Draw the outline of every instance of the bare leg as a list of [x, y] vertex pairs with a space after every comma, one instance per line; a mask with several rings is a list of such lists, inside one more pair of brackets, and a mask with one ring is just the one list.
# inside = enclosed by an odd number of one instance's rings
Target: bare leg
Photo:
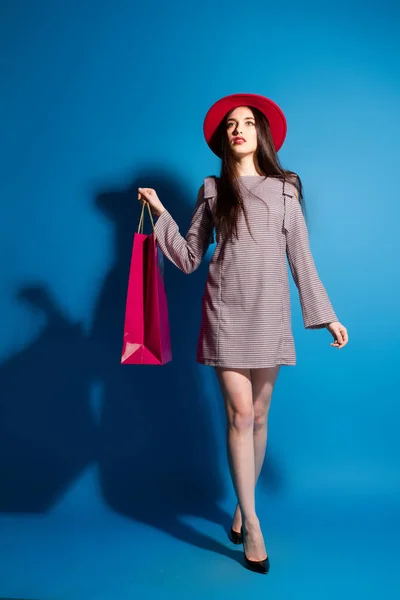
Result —
[[[262, 468], [266, 452], [268, 425], [268, 416], [274, 387], [279, 373], [280, 365], [273, 367], [254, 369], [250, 370], [252, 389], [254, 412], [254, 426], [253, 430], [254, 444], [255, 474], [255, 485], [256, 485]], [[239, 532], [242, 525], [242, 517], [239, 503], [237, 503], [232, 526], [235, 531]]]
[[254, 426], [254, 411], [251, 376], [249, 369], [229, 369], [217, 367], [215, 369], [220, 383], [225, 405], [227, 421], [226, 433], [228, 462], [233, 483], [243, 519], [243, 528], [245, 535], [246, 554], [250, 560], [264, 560], [267, 555], [258, 517], [255, 508], [255, 470], [253, 430]]

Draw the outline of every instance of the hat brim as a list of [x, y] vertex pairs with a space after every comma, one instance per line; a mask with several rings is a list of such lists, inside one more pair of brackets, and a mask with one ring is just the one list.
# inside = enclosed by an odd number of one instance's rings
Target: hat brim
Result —
[[221, 122], [227, 113], [239, 106], [247, 106], [259, 109], [265, 116], [268, 120], [276, 153], [281, 148], [285, 139], [287, 131], [287, 122], [284, 114], [280, 107], [272, 100], [263, 96], [256, 94], [244, 93], [242, 94], [234, 94], [226, 96], [218, 100], [211, 106], [206, 115], [203, 124], [203, 131], [206, 142], [212, 151], [221, 159], [221, 156], [215, 134]]

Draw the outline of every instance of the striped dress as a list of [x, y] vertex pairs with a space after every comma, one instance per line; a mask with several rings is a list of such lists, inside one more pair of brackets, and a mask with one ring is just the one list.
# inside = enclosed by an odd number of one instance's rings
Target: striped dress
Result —
[[257, 368], [296, 364], [296, 351], [292, 332], [287, 258], [293, 278], [298, 290], [305, 328], [321, 328], [331, 322], [338, 320], [325, 289], [319, 277], [310, 248], [307, 226], [292, 183], [258, 175], [240, 177], [239, 179], [253, 237], [249, 233], [243, 213], [239, 215], [238, 228], [239, 238], [227, 243], [219, 261], [222, 240], [216, 227], [215, 214], [217, 194], [215, 177], [207, 177], [199, 189], [189, 229], [185, 237], [180, 234], [178, 225], [167, 209], [155, 221], [156, 239], [163, 254], [186, 274], [192, 273], [199, 265], [211, 243], [217, 242], [210, 262], [208, 275], [202, 299], [202, 318], [196, 353], [196, 362], [206, 365], [233, 368]]

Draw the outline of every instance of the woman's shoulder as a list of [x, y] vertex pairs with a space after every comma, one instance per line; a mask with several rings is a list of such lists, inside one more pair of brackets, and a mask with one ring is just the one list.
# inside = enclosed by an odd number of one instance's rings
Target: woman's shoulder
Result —
[[204, 189], [204, 197], [206, 198], [210, 198], [216, 195], [217, 189], [217, 181], [219, 178], [215, 175], [209, 175], [211, 176], [206, 176], [203, 181], [202, 185], [200, 189], [203, 187]]
[[298, 199], [300, 185], [299, 176], [295, 173], [292, 172], [287, 175], [287, 179], [286, 180], [291, 190], [292, 191], [288, 192], [294, 194]]
[[299, 181], [298, 177], [295, 173], [285, 174], [285, 180], [279, 177], [271, 177], [271, 180], [276, 187], [280, 190], [284, 190], [286, 195], [298, 197]]

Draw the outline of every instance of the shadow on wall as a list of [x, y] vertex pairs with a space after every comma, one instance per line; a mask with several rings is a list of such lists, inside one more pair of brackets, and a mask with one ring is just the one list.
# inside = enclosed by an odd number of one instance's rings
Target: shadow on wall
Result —
[[[200, 324], [201, 302], [208, 266], [205, 260], [190, 279], [165, 258], [166, 282], [170, 316], [173, 361], [162, 366], [120, 365], [126, 294], [133, 236], [138, 227], [140, 211], [136, 188], [151, 181], [160, 198], [173, 199], [174, 214], [183, 232], [190, 225], [191, 209], [184, 200], [189, 196], [180, 182], [170, 177], [154, 176], [149, 172], [140, 174], [128, 189], [103, 191], [95, 199], [96, 207], [107, 214], [115, 227], [115, 254], [113, 264], [104, 281], [97, 300], [91, 332], [87, 336], [81, 324], [71, 322], [56, 304], [49, 289], [45, 285], [27, 286], [19, 291], [18, 297], [34, 310], [44, 311], [47, 317], [47, 325], [35, 341], [0, 366], [0, 477], [2, 484], [0, 511], [18, 513], [42, 513], [51, 509], [63, 496], [64, 492], [89, 464], [97, 462], [103, 501], [117, 512], [165, 531], [184, 541], [231, 556], [231, 550], [183, 523], [181, 515], [195, 515], [229, 527], [231, 517], [217, 506], [225, 491], [218, 464], [215, 426], [195, 360], [195, 352]], [[100, 415], [94, 415], [91, 402], [91, 388], [94, 382], [101, 385]], [[151, 233], [149, 214], [143, 232]]]

